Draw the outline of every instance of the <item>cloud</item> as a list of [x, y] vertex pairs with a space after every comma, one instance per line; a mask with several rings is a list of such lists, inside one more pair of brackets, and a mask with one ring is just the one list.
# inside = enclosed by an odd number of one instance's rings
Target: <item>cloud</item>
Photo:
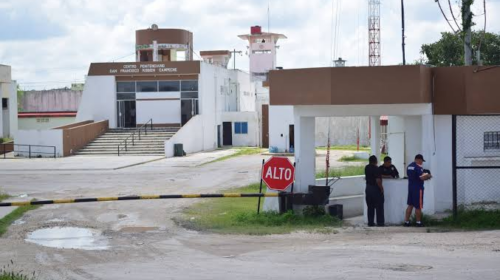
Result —
[[[126, 61], [134, 61], [135, 30], [146, 28], [155, 22], [162, 28], [182, 28], [194, 32], [194, 51], [215, 49], [246, 50], [246, 43], [236, 35], [249, 33], [251, 25], [260, 25], [267, 31], [268, 15], [268, 2], [270, 7], [270, 31], [284, 34], [289, 38], [279, 42], [278, 65], [287, 68], [322, 67], [332, 65], [331, 58], [343, 57], [349, 66], [368, 65], [367, 0], [333, 0], [341, 6], [337, 39], [335, 55], [332, 50], [332, 0], [256, 0], [252, 1], [230, 0], [105, 0], [9, 0], [0, 2], [0, 63], [11, 65], [14, 78], [27, 88], [48, 88], [68, 85], [72, 81], [82, 81], [91, 62]], [[412, 62], [420, 57], [420, 45], [438, 40], [441, 32], [450, 30], [433, 0], [406, 0], [406, 43], [407, 61]], [[401, 29], [400, 0], [383, 0], [381, 6], [382, 65], [392, 65], [401, 63]], [[488, 5], [488, 31], [500, 32], [500, 0], [489, 0]], [[237, 68], [248, 70], [248, 57], [237, 55]], [[476, 28], [483, 28], [479, 22]], [[477, 21], [483, 21], [478, 15]], [[480, 10], [480, 5], [474, 8]]]

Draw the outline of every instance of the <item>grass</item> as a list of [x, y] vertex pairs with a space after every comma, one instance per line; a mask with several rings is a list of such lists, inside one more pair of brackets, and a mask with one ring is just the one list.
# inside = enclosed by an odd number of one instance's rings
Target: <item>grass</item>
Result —
[[1, 268], [0, 269], [0, 280], [34, 280], [35, 278], [35, 272], [33, 272], [31, 276], [28, 276], [22, 273], [22, 269], [21, 272], [13, 272], [12, 269], [14, 267], [14, 263], [12, 260], [9, 262]]
[[459, 210], [456, 220], [452, 215], [439, 221], [435, 219], [426, 218], [422, 221], [430, 226], [435, 226], [443, 228], [466, 230], [495, 230], [500, 229], [500, 210], [491, 210], [491, 211], [482, 209], [470, 210]]
[[[342, 177], [351, 176], [364, 175], [364, 172], [365, 166], [344, 166], [346, 167], [334, 168], [331, 170], [329, 170], [329, 176], [327, 177]], [[317, 179], [322, 178], [326, 178], [326, 170], [323, 170], [316, 173], [316, 177]]]
[[203, 165], [223, 161], [232, 158], [241, 156], [248, 155], [260, 154], [262, 151], [262, 149], [257, 147], [238, 147], [236, 148], [232, 148], [237, 150], [237, 152], [233, 154], [219, 158], [209, 162], [202, 164]]
[[[296, 215], [290, 212], [281, 215], [277, 213], [261, 212], [258, 216], [256, 212], [258, 198], [222, 198], [220, 199], [212, 199], [197, 203], [186, 209], [182, 218], [176, 220], [179, 224], [189, 229], [224, 234], [268, 235], [271, 234], [285, 234], [301, 230], [320, 233], [334, 233], [332, 228], [340, 225], [340, 221], [335, 218], [325, 214], [319, 215]], [[259, 184], [257, 183], [245, 187], [226, 190], [228, 192], [255, 193], [259, 191]], [[263, 200], [261, 200], [261, 208], [263, 204]]]
[[[333, 150], [342, 150], [357, 151], [357, 146], [355, 145], [338, 145], [334, 146], [331, 146], [330, 149]], [[360, 146], [359, 152], [360, 151], [371, 151], [371, 148], [366, 146]], [[328, 148], [326, 147], [318, 147], [316, 149], [321, 150], [325, 150]]]
[[353, 155], [349, 156], [342, 156], [339, 160], [339, 161], [344, 162], [367, 162], [367, 160], [366, 159], [362, 159], [358, 158]]
[[12, 139], [10, 138], [0, 138], [0, 145], [2, 143], [6, 143], [12, 141]]
[[[40, 206], [22, 206], [17, 208], [13, 211], [1, 219], [0, 220], [0, 237], [7, 232], [9, 226], [15, 221], [20, 218], [27, 212], [38, 208]], [[6, 194], [1, 193], [0, 196], [0, 202], [5, 199], [9, 198], [10, 196]], [[2, 280], [2, 278], [0, 278], [0, 280]]]
[[5, 193], [0, 192], [0, 202], [11, 197], [11, 196]]

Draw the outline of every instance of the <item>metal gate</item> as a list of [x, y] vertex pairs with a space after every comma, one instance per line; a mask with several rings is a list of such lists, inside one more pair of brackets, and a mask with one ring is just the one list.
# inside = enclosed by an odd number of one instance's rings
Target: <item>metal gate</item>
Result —
[[500, 208], [500, 115], [454, 115], [452, 118], [452, 158], [453, 172], [452, 176], [453, 180], [453, 214], [456, 216], [461, 209], [471, 210], [476, 209], [495, 210]]

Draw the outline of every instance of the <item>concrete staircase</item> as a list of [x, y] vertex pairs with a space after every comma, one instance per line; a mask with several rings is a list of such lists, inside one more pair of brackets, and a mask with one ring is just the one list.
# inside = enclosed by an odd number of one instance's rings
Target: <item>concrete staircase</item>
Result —
[[135, 139], [135, 145], [132, 145], [132, 138], [129, 138], [127, 142], [127, 151], [125, 151], [124, 140], [132, 134], [135, 129], [110, 129], [104, 134], [100, 136], [77, 152], [74, 154], [81, 155], [118, 155], [118, 145], [120, 145], [120, 156], [130, 155], [143, 156], [161, 156], [165, 155], [164, 146], [164, 142], [172, 137], [180, 128], [155, 128], [152, 130], [148, 130], [146, 136], [143, 129], [141, 132], [141, 141], [138, 137], [138, 132], [136, 132]]

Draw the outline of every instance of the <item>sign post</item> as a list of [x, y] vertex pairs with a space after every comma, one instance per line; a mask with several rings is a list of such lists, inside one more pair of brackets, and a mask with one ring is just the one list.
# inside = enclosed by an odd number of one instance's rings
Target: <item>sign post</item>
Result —
[[[262, 193], [263, 178], [262, 173], [263, 175], [263, 168], [265, 161], [263, 158], [262, 162], [261, 171], [261, 177], [260, 184], [259, 193]], [[259, 214], [260, 213], [260, 209], [261, 197], [259, 197], [258, 200], [257, 214]]]

